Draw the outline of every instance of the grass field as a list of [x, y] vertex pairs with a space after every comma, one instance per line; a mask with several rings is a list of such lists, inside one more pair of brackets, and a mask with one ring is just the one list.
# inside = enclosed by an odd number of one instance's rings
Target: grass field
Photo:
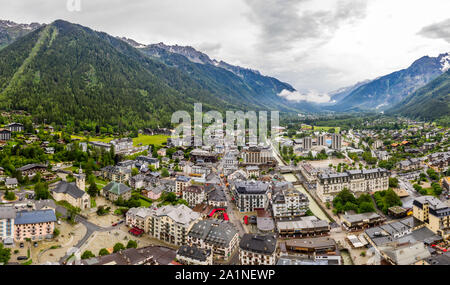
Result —
[[147, 207], [152, 206], [150, 205], [152, 204], [147, 201], [143, 199], [138, 200], [140, 201], [141, 205], [141, 207]]
[[156, 146], [160, 146], [163, 144], [161, 143], [167, 142], [167, 138], [171, 137], [169, 136], [161, 135], [157, 135], [149, 136], [151, 135], [146, 135], [138, 134], [140, 135], [136, 138], [133, 138], [133, 144], [134, 146], [138, 146], [140, 144], [144, 145], [148, 145], [152, 144]]
[[[133, 138], [133, 144], [134, 146], [138, 146], [140, 144], [144, 145], [148, 145], [152, 144], [156, 146], [160, 146], [165, 142], [167, 142], [167, 138], [171, 137], [170, 136], [160, 135], [145, 135], [139, 134], [138, 138]], [[91, 137], [90, 136], [89, 141], [97, 141], [107, 143], [108, 143], [115, 138], [111, 137]], [[87, 137], [76, 135], [72, 135], [71, 138], [74, 139], [85, 140], [86, 138]], [[56, 133], [60, 134], [60, 131]]]
[[314, 130], [317, 131], [315, 130], [319, 131], [323, 131], [328, 132], [329, 129], [335, 129], [335, 132], [339, 132], [340, 131], [340, 127], [330, 127], [318, 126], [314, 126]]
[[[103, 137], [105, 138], [99, 137], [91, 137], [90, 136], [89, 141], [98, 141], [108, 143], [114, 138], [111, 137]], [[77, 135], [71, 135], [71, 139], [78, 139], [82, 141], [86, 139], [86, 137]], [[55, 132], [56, 134], [61, 135], [61, 132]]]
[[108, 184], [108, 182], [97, 177], [95, 177], [94, 180], [98, 187], [99, 186], [101, 188], [102, 188]]
[[[105, 143], [109, 143], [109, 142], [114, 139], [111, 137], [107, 137], [103, 138], [99, 137], [90, 137], [89, 140], [90, 142], [95, 141], [103, 142]], [[76, 139], [85, 140], [86, 138], [87, 137], [72, 135], [71, 137], [72, 139]]]

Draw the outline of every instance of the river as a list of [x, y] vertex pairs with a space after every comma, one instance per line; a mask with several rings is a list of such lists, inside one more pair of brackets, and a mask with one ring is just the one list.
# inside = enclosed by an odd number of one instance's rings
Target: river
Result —
[[[329, 222], [331, 222], [330, 220], [325, 213], [318, 205], [315, 201], [302, 185], [296, 185], [295, 188], [299, 191], [307, 196], [309, 200], [309, 207], [313, 214], [320, 219], [325, 220]], [[284, 178], [289, 182], [293, 182], [297, 181], [297, 178], [292, 174], [283, 174]], [[278, 161], [279, 165], [287, 165], [280, 159], [279, 154], [275, 152], [273, 145], [271, 145], [272, 147], [273, 154], [277, 161]]]
[[[309, 207], [313, 214], [320, 219], [325, 220], [329, 222], [331, 222], [330, 220], [324, 212], [318, 205], [316, 202], [306, 190], [302, 185], [296, 185], [295, 188], [300, 192], [304, 194], [308, 197], [309, 201]], [[287, 174], [283, 175], [286, 180], [286, 181], [293, 182], [294, 182], [298, 179], [292, 174]]]

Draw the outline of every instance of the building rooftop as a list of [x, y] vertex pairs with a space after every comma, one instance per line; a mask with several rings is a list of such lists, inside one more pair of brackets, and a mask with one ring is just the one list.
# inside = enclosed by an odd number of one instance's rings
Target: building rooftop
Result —
[[275, 235], [266, 235], [248, 234], [244, 234], [240, 242], [240, 248], [247, 251], [256, 252], [262, 254], [272, 254], [275, 252], [277, 241]]
[[23, 172], [21, 171], [25, 171], [35, 168], [48, 168], [44, 165], [40, 164], [30, 164], [23, 166], [19, 168], [17, 168], [17, 170]]
[[86, 193], [77, 187], [75, 183], [69, 183], [65, 181], [60, 181], [56, 187], [56, 188], [52, 190], [52, 192], [59, 193], [64, 193], [69, 195], [76, 199], [82, 198]]
[[210, 219], [200, 221], [194, 224], [188, 234], [188, 236], [194, 237], [203, 240], [203, 241], [221, 246], [228, 246], [229, 244], [236, 235], [237, 231], [234, 225], [227, 221], [221, 220]]
[[7, 206], [1, 206], [0, 209], [0, 219], [14, 219], [16, 216], [16, 211], [13, 207]]
[[199, 261], [204, 262], [211, 256], [212, 252], [210, 249], [203, 249], [193, 246], [184, 245], [179, 248], [177, 252], [177, 256], [181, 256], [185, 257]]
[[104, 191], [108, 191], [112, 193], [117, 195], [121, 195], [128, 192], [132, 190], [131, 188], [124, 184], [115, 182], [113, 182], [115, 181], [111, 182], [103, 188]]
[[200, 218], [200, 214], [193, 211], [193, 210], [186, 206], [182, 204], [176, 206], [168, 205], [164, 206], [156, 210], [155, 215], [158, 216], [167, 216], [169, 217], [177, 223], [182, 225], [187, 226], [192, 222], [199, 219]]
[[235, 183], [235, 185], [236, 191], [240, 194], [265, 194], [268, 192], [269, 188], [269, 184], [259, 181], [239, 181]]
[[343, 220], [344, 219], [351, 223], [355, 223], [362, 222], [366, 220], [374, 220], [379, 219], [382, 217], [376, 213], [362, 213], [360, 214], [347, 214], [343, 216]]
[[17, 214], [15, 220], [15, 224], [35, 224], [40, 223], [55, 222], [57, 221], [55, 213], [53, 210], [39, 210], [35, 211], [23, 211], [17, 212]]

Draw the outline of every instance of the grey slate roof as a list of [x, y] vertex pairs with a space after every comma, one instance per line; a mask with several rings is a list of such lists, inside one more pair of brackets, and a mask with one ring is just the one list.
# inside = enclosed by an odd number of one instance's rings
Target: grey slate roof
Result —
[[24, 171], [35, 168], [35, 167], [40, 168], [48, 168], [44, 165], [40, 164], [30, 164], [23, 166], [19, 168], [16, 169], [19, 171]]
[[84, 194], [86, 194], [87, 193], [83, 191], [77, 187], [75, 183], [68, 183], [64, 181], [62, 181], [58, 183], [57, 187], [53, 190], [52, 191], [56, 193], [64, 193], [69, 195], [77, 199], [82, 198]]
[[18, 180], [15, 178], [6, 178], [5, 185], [14, 185], [18, 184]]
[[247, 251], [255, 252], [263, 254], [272, 254], [275, 250], [277, 241], [275, 236], [273, 235], [264, 235], [248, 234], [244, 234], [240, 242], [240, 248]]
[[0, 207], [0, 219], [14, 219], [16, 215], [16, 212], [14, 208], [13, 207], [5, 206], [4, 207]]
[[177, 252], [177, 255], [185, 257], [204, 262], [211, 254], [212, 253], [210, 249], [203, 249], [193, 246], [193, 247], [186, 245], [182, 245]]
[[32, 224], [50, 222], [56, 222], [56, 216], [54, 211], [52, 210], [39, 210], [37, 211], [22, 211], [17, 213], [15, 220], [15, 224]]
[[269, 184], [259, 181], [240, 181], [235, 183], [236, 191], [240, 194], [265, 194], [268, 192], [269, 188]]
[[237, 230], [235, 229], [234, 225], [227, 221], [217, 220], [210, 219], [212, 220], [204, 220], [200, 221], [193, 225], [188, 235], [189, 236], [201, 239], [206, 242], [222, 246], [228, 246], [232, 239], [237, 234]]

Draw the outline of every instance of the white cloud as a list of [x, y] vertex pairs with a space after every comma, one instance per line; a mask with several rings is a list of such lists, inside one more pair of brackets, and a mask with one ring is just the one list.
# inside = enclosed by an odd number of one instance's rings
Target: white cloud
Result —
[[283, 91], [278, 94], [278, 96], [282, 97], [290, 101], [298, 102], [303, 101], [305, 101], [317, 103], [326, 103], [330, 101], [330, 97], [326, 94], [320, 93], [316, 91], [312, 90], [311, 90], [306, 93], [302, 93], [298, 91], [294, 91], [292, 92], [288, 90], [284, 89]]

